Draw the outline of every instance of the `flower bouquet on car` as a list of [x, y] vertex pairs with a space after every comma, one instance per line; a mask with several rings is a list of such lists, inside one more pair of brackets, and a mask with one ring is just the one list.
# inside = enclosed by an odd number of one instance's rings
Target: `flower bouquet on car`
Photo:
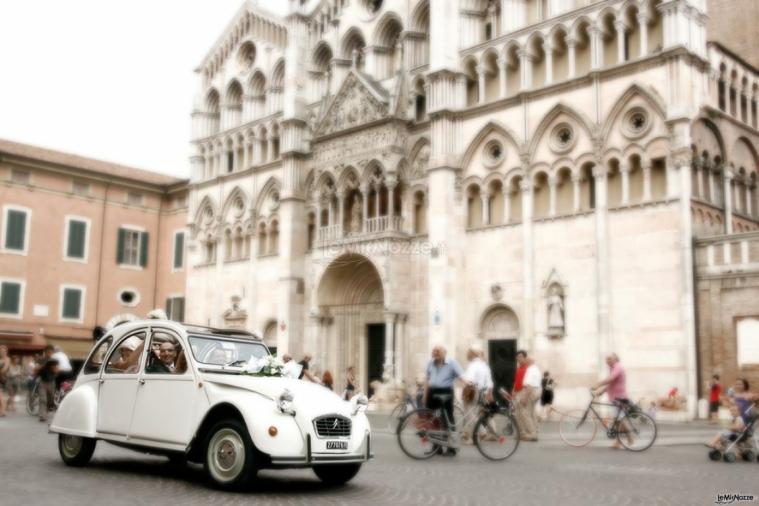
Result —
[[279, 377], [283, 376], [283, 369], [285, 365], [281, 360], [274, 356], [259, 357], [251, 357], [245, 368], [245, 373], [249, 375], [267, 377]]

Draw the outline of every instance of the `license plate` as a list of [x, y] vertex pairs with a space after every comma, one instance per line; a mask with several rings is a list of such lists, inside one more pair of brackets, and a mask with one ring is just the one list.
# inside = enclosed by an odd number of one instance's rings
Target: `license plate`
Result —
[[326, 449], [331, 450], [347, 450], [347, 441], [327, 441], [326, 445]]

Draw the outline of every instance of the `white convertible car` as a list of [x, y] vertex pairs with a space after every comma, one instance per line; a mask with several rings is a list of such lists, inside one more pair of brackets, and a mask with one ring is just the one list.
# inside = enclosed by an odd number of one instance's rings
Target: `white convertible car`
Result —
[[159, 320], [146, 320], [119, 325], [100, 340], [91, 352], [71, 391], [62, 402], [49, 429], [59, 435], [59, 453], [67, 465], [82, 466], [89, 462], [98, 439], [147, 453], [162, 454], [178, 462], [202, 462], [211, 481], [221, 488], [236, 488], [252, 481], [259, 468], [311, 467], [322, 481], [332, 484], [342, 484], [354, 477], [363, 463], [372, 457], [370, 429], [365, 413], [366, 397], [358, 394], [348, 403], [326, 388], [309, 382], [283, 377], [251, 375], [246, 372], [248, 364], [270, 356], [267, 347], [254, 335], [239, 331], [212, 329]]

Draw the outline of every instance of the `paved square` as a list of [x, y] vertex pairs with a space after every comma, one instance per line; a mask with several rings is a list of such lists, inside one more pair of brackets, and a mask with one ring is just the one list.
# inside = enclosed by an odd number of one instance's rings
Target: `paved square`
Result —
[[[413, 461], [402, 454], [391, 434], [379, 430], [375, 435], [376, 459], [365, 466], [356, 478], [345, 487], [331, 488], [323, 486], [309, 470], [262, 471], [258, 485], [246, 494], [225, 493], [207, 488], [201, 466], [173, 468], [165, 458], [145, 455], [99, 443], [91, 465], [80, 469], [66, 467], [58, 456], [55, 437], [33, 418], [16, 413], [0, 420], [0, 503], [6, 506], [106, 504], [116, 506], [154, 505], [259, 504], [301, 504], [452, 505], [632, 505], [714, 505], [717, 493], [759, 494], [759, 464], [738, 462], [734, 464], [709, 462], [704, 448], [696, 445], [656, 446], [647, 452], [637, 454], [600, 447], [580, 449], [566, 448], [549, 435], [537, 444], [524, 443], [509, 461], [498, 463], [487, 462], [473, 448], [467, 448], [455, 459], [439, 457], [424, 462]], [[674, 441], [664, 435], [662, 441]]]

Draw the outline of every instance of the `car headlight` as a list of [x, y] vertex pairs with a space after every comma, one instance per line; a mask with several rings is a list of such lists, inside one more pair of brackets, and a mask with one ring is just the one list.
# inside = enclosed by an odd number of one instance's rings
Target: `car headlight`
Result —
[[365, 395], [361, 394], [357, 394], [351, 398], [350, 402], [352, 407], [352, 415], [355, 415], [366, 410], [368, 406], [368, 399]]
[[277, 401], [277, 406], [278, 410], [282, 413], [287, 414], [294, 416], [296, 414], [293, 403], [293, 395], [289, 390], [285, 389], [280, 395]]

